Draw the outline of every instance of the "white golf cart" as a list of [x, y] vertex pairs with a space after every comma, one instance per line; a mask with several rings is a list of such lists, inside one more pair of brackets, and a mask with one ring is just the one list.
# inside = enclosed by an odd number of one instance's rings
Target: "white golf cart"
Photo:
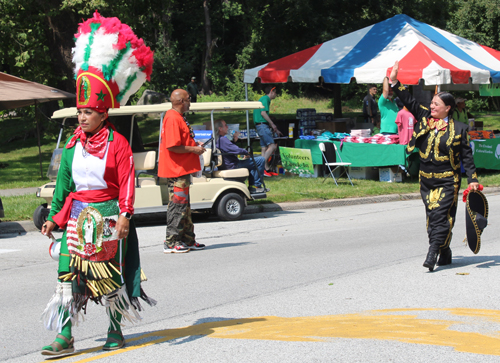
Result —
[[[156, 105], [124, 106], [118, 109], [111, 109], [109, 113], [110, 121], [114, 123], [120, 133], [129, 139], [133, 151], [136, 173], [136, 194], [134, 208], [136, 214], [165, 213], [167, 209], [168, 201], [167, 179], [157, 177], [158, 148], [159, 142], [143, 144], [139, 128], [134, 120], [136, 115], [153, 114], [159, 115], [157, 121], [161, 130], [163, 117], [163, 113], [172, 108], [170, 103]], [[204, 155], [205, 166], [202, 177], [193, 179], [190, 194], [191, 209], [196, 212], [215, 214], [222, 220], [237, 220], [241, 217], [248, 200], [262, 199], [267, 197], [266, 193], [250, 193], [245, 183], [249, 174], [247, 169], [217, 170], [217, 166], [221, 165], [222, 157], [215, 147], [215, 141], [213, 137], [208, 140], [206, 146], [207, 150]], [[76, 123], [76, 108], [67, 108], [54, 112], [52, 119], [61, 120], [61, 130], [55, 151], [54, 151], [47, 175], [52, 181], [38, 188], [36, 195], [47, 201], [36, 209], [33, 216], [34, 223], [40, 230], [48, 215], [55, 188], [57, 174], [62, 154], [61, 141], [65, 125]], [[214, 129], [214, 113], [226, 111], [246, 111], [263, 108], [261, 102], [215, 102], [211, 103], [193, 103], [190, 107], [190, 112], [211, 112], [211, 128]], [[247, 121], [248, 146], [250, 138], [249, 126]]]

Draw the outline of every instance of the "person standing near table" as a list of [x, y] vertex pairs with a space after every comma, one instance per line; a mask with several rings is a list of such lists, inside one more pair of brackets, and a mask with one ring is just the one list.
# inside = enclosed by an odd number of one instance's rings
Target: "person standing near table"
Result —
[[399, 144], [403, 145], [407, 145], [411, 139], [415, 123], [415, 119], [413, 115], [408, 110], [405, 106], [398, 113], [396, 119], [396, 124], [398, 128]]
[[398, 80], [399, 62], [395, 61], [390, 77], [393, 89], [407, 108], [416, 117], [416, 123], [412, 137], [407, 147], [407, 152], [412, 152], [416, 146], [419, 150], [420, 162], [419, 180], [421, 196], [426, 208], [427, 224], [427, 229], [429, 240], [429, 249], [423, 265], [432, 272], [437, 262], [439, 266], [451, 264], [452, 260], [452, 254], [450, 246], [457, 208], [458, 196], [461, 183], [460, 161], [462, 161], [468, 179], [469, 187], [476, 191], [479, 186], [471, 148], [468, 138], [468, 126], [454, 121], [451, 116], [455, 107], [455, 101], [452, 95], [446, 92], [441, 92], [435, 95], [431, 102], [430, 109], [419, 104], [406, 88]]
[[[41, 230], [42, 234], [53, 238], [52, 232], [56, 226], [65, 229], [60, 244], [57, 287], [42, 316], [45, 327], [58, 333], [53, 343], [42, 348], [42, 356], [58, 357], [75, 352], [72, 327], [82, 319], [89, 301], [105, 306], [109, 322], [107, 338], [102, 350], [115, 350], [124, 346], [125, 340], [121, 330], [124, 321], [135, 322], [140, 320], [139, 312], [142, 308], [139, 297], [152, 306], [157, 303], [148, 297], [140, 286], [145, 279], [139, 260], [139, 244], [133, 220], [135, 192], [134, 185], [135, 176], [133, 155], [129, 144], [108, 120], [108, 110], [126, 103], [129, 97], [136, 92], [152, 72], [153, 53], [128, 27], [116, 18], [104, 18], [96, 11], [93, 17], [81, 24], [75, 37], [76, 43], [72, 53], [76, 76], [76, 101], [79, 126], [65, 145], [63, 150], [50, 212]], [[109, 43], [114, 39], [127, 39], [127, 43]], [[137, 82], [126, 85], [126, 79], [132, 79]]]
[[164, 242], [164, 253], [183, 253], [193, 250], [203, 250], [206, 245], [197, 243], [195, 239], [194, 226], [192, 221], [189, 197], [191, 178], [191, 174], [201, 170], [200, 160], [199, 156], [205, 152], [205, 148], [195, 141], [194, 132], [184, 116], [190, 107], [190, 97], [187, 91], [181, 89], [177, 89], [172, 92], [170, 99], [172, 104], [172, 109], [166, 112], [161, 129], [158, 168], [158, 177], [168, 178], [167, 184], [169, 195], [167, 214], [166, 238]]
[[377, 93], [377, 87], [371, 83], [368, 87], [368, 94], [364, 97], [363, 102], [363, 109], [362, 107], [364, 117], [366, 122], [375, 125], [378, 114], [377, 101], [376, 103], [375, 97]]
[[455, 120], [461, 122], [467, 125], [469, 124], [469, 118], [474, 118], [474, 116], [467, 111], [465, 103], [466, 99], [459, 97], [460, 98], [456, 98], [456, 103], [457, 107], [453, 114], [454, 121]]
[[398, 133], [398, 128], [395, 122], [399, 109], [396, 103], [393, 99], [393, 91], [389, 84], [388, 77], [385, 77], [383, 81], [383, 91], [382, 95], [379, 99], [378, 104], [379, 109], [381, 118], [380, 129], [380, 133], [387, 135], [392, 135]]
[[261, 154], [265, 161], [265, 166], [264, 175], [268, 177], [278, 174], [271, 171], [270, 169], [269, 160], [275, 151], [277, 146], [274, 140], [273, 134], [282, 135], [282, 134], [269, 116], [270, 110], [270, 103], [276, 96], [276, 87], [268, 86], [264, 89], [266, 94], [259, 99], [265, 109], [255, 109], [253, 113], [253, 117], [257, 133], [260, 138]]

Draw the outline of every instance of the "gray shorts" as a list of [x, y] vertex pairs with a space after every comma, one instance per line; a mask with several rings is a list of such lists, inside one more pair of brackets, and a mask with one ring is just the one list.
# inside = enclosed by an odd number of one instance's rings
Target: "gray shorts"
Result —
[[260, 144], [262, 147], [266, 147], [270, 145], [275, 143], [274, 141], [273, 132], [271, 128], [270, 128], [268, 124], [258, 124], [256, 127], [257, 134], [259, 135], [260, 139]]

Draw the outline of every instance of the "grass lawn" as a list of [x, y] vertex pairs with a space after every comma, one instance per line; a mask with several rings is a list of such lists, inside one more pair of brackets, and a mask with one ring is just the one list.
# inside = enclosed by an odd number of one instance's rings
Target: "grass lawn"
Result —
[[5, 216], [1, 221], [12, 221], [31, 220], [34, 212], [37, 207], [41, 204], [45, 203], [45, 200], [36, 197], [34, 193], [22, 196], [16, 196], [2, 197], [2, 200]]
[[[252, 201], [248, 204], [276, 203], [306, 201], [321, 201], [326, 200], [392, 194], [402, 194], [419, 192], [418, 178], [405, 178], [402, 183], [386, 183], [370, 180], [353, 180], [354, 188], [345, 177], [338, 180], [339, 186], [335, 186], [333, 179], [313, 178], [303, 178], [296, 176], [279, 176], [265, 179], [266, 186], [271, 189], [266, 200]], [[46, 201], [30, 194], [25, 196], [7, 197], [2, 197], [6, 217], [2, 220], [7, 221], [28, 220], [32, 218], [33, 213], [37, 206]], [[500, 173], [482, 170], [479, 174], [480, 182], [485, 186], [500, 186]], [[464, 177], [462, 181], [461, 190], [467, 189], [467, 182]]]
[[[57, 141], [58, 127], [54, 122], [47, 127], [49, 132], [44, 132], [41, 141], [42, 175], [41, 177], [37, 142], [36, 137], [23, 137], [34, 133], [20, 118], [0, 119], [0, 126], [4, 142], [0, 144], [0, 189], [31, 187], [38, 187], [50, 181], [45, 176]], [[336, 188], [332, 179], [327, 179], [324, 183], [322, 178], [316, 179], [282, 176], [274, 178], [266, 178], [267, 185], [271, 190], [266, 200], [253, 202], [257, 203], [274, 203], [310, 200], [322, 200], [390, 194], [400, 194], [418, 191], [418, 181], [407, 179], [402, 183], [382, 183], [375, 181], [356, 180], [353, 187], [345, 180]], [[319, 112], [334, 112], [328, 108], [329, 99], [282, 99], [278, 97], [271, 105], [271, 112], [279, 119], [294, 119], [296, 108], [314, 108]], [[6, 216], [5, 220], [21, 220], [30, 219], [35, 208], [44, 201], [32, 195], [20, 197], [2, 197]], [[157, 142], [159, 134], [159, 122], [158, 118], [136, 117], [144, 143]], [[477, 121], [483, 121], [485, 130], [500, 130], [500, 113], [479, 113], [475, 115]], [[242, 127], [246, 127], [246, 112], [222, 112], [215, 115], [216, 118], [222, 118], [228, 123], [239, 123]], [[480, 183], [486, 186], [500, 186], [500, 172], [479, 170]], [[189, 114], [188, 119], [191, 124], [202, 124], [210, 120], [210, 112], [201, 112], [194, 115]], [[360, 117], [360, 110], [349, 110], [345, 117]], [[72, 134], [69, 128], [62, 138], [63, 142]], [[250, 113], [250, 124], [253, 129], [252, 113]], [[462, 188], [466, 187], [463, 179]]]

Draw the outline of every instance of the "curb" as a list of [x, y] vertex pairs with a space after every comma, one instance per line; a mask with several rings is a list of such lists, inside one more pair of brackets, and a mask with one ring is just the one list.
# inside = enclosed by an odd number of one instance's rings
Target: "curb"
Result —
[[[392, 202], [420, 199], [420, 193], [409, 193], [407, 194], [396, 194], [356, 198], [334, 199], [323, 201], [290, 202], [262, 204], [255, 204], [247, 206], [244, 211], [244, 214], [253, 214], [269, 212], [284, 211], [303, 209], [326, 208], [367, 204], [375, 203]], [[9, 222], [0, 222], [0, 238], [12, 237], [30, 232], [34, 232], [38, 231], [32, 220], [27, 221]], [[485, 187], [482, 193], [489, 194], [500, 193], [500, 187]]]
[[421, 198], [419, 193], [410, 193], [408, 194], [398, 194], [367, 197], [356, 198], [336, 199], [321, 201], [299, 202], [291, 202], [251, 205], [246, 207], [244, 214], [248, 214], [278, 211], [284, 211], [302, 209], [325, 208], [366, 204], [375, 203], [390, 202], [406, 200], [412, 200]]

